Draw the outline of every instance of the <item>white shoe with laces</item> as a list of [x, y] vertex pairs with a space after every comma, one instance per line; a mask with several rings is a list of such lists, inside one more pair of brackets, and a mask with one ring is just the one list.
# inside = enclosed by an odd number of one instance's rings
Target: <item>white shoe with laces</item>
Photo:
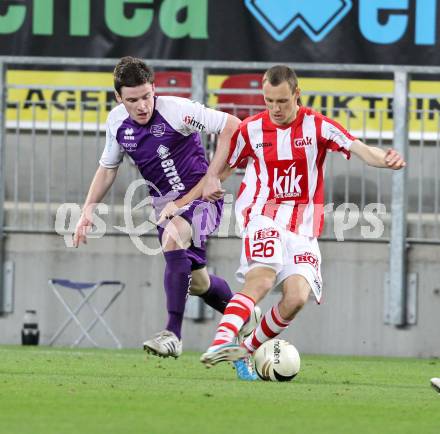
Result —
[[215, 347], [211, 347], [201, 356], [200, 361], [209, 368], [220, 362], [227, 361], [233, 362], [239, 379], [252, 381], [257, 379], [257, 376], [253, 368], [253, 361], [247, 350], [242, 344], [247, 337], [251, 334], [260, 321], [262, 316], [261, 309], [257, 306], [255, 306], [247, 322], [241, 328], [235, 342], [227, 343]]
[[220, 362], [229, 361], [233, 362], [247, 357], [248, 353], [245, 348], [233, 343], [226, 343], [215, 347], [211, 347], [201, 356], [200, 360], [205, 366], [209, 368]]
[[167, 330], [163, 330], [155, 335], [155, 337], [151, 339], [144, 342], [143, 347], [147, 353], [161, 357], [170, 357], [178, 358], [182, 353], [182, 341], [178, 339], [176, 335], [172, 332]]
[[238, 343], [241, 345], [248, 336], [252, 333], [259, 323], [262, 317], [262, 313], [260, 308], [256, 304], [248, 320], [242, 327], [239, 332], [237, 339], [238, 339]]
[[440, 393], [440, 378], [433, 378], [429, 381], [431, 382], [431, 386], [438, 392]]

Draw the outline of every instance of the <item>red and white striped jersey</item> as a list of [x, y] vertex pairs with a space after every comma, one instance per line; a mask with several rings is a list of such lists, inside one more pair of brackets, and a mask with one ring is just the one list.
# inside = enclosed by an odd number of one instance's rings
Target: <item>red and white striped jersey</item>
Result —
[[241, 230], [245, 228], [251, 218], [257, 215], [264, 215], [270, 217], [281, 227], [304, 236], [315, 237], [321, 233], [324, 220], [324, 179], [325, 159], [327, 151], [341, 151], [346, 158], [350, 158], [349, 148], [354, 139], [341, 125], [309, 108], [300, 107], [295, 120], [287, 126], [280, 126], [271, 122], [268, 111], [260, 113], [243, 121], [231, 140], [229, 159], [229, 166], [236, 167], [244, 158], [249, 158], [244, 178], [239, 190], [235, 207], [236, 214]]

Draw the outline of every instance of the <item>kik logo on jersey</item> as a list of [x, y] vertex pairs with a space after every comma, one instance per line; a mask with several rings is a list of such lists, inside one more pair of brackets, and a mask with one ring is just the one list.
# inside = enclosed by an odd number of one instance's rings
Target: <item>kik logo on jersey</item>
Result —
[[302, 196], [302, 190], [300, 182], [304, 175], [297, 173], [296, 163], [294, 162], [286, 169], [281, 169], [277, 167], [274, 168], [273, 185], [274, 197], [277, 199], [294, 199]]
[[245, 0], [245, 4], [250, 11], [270, 35], [277, 41], [282, 41], [287, 37], [298, 27], [302, 29], [312, 41], [316, 42], [320, 41], [345, 17], [352, 7], [352, 0]]

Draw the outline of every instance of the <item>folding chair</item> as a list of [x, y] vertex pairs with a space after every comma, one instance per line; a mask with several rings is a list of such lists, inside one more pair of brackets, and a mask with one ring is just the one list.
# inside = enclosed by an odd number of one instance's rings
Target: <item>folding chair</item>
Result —
[[155, 74], [155, 82], [156, 90], [155, 94], [159, 96], [162, 95], [167, 95], [178, 96], [186, 98], [190, 98], [192, 91], [192, 77], [191, 72], [187, 71], [156, 71]]
[[[99, 347], [95, 340], [91, 337], [90, 332], [99, 321], [115, 343], [118, 349], [123, 348], [120, 342], [116, 337], [108, 324], [103, 317], [106, 312], [124, 290], [125, 284], [119, 281], [101, 281], [93, 283], [72, 281], [65, 279], [52, 279], [47, 282], [54, 293], [65, 308], [69, 315], [64, 322], [55, 333], [49, 341], [49, 345], [53, 345], [69, 324], [73, 321], [78, 325], [82, 333], [71, 345], [72, 348], [79, 345], [86, 337], [95, 347]], [[114, 286], [117, 288], [114, 294], [101, 310], [98, 310], [90, 301], [93, 296], [98, 290], [105, 286]], [[70, 289], [79, 294], [82, 299], [76, 308], [72, 309], [66, 301], [59, 289], [61, 288]], [[78, 315], [84, 306], [88, 306], [94, 314], [95, 318], [86, 326], [83, 325], [78, 317]]]
[[265, 109], [265, 104], [261, 89], [262, 74], [254, 73], [245, 73], [241, 74], [233, 74], [227, 77], [222, 84], [220, 91], [218, 91], [218, 100], [217, 107], [221, 110], [229, 113], [243, 119]]

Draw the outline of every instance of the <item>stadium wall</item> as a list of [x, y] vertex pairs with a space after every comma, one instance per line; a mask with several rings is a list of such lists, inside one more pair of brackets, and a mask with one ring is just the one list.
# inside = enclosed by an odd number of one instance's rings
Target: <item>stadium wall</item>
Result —
[[[295, 343], [302, 353], [429, 357], [440, 357], [439, 335], [440, 325], [440, 292], [438, 280], [438, 265], [440, 258], [439, 246], [413, 244], [409, 252], [409, 271], [418, 275], [417, 322], [414, 326], [398, 328], [384, 324], [384, 278], [388, 268], [389, 247], [387, 243], [371, 242], [345, 242], [321, 241], [323, 260], [324, 297], [322, 305], [317, 306], [312, 299], [283, 337]], [[106, 236], [98, 240], [91, 239], [87, 245], [78, 249], [66, 249], [62, 236], [56, 235], [9, 233], [5, 242], [6, 258], [15, 264], [15, 291], [14, 313], [0, 317], [0, 344], [19, 344], [24, 312], [28, 309], [37, 309], [42, 345], [47, 344], [53, 334], [66, 317], [64, 309], [52, 293], [47, 284], [49, 278], [67, 278], [85, 281], [116, 279], [126, 283], [126, 290], [104, 316], [124, 347], [141, 348], [142, 341], [163, 328], [165, 320], [165, 310], [162, 281], [164, 262], [161, 255], [147, 256], [140, 253], [127, 236]], [[239, 238], [215, 238], [210, 241], [209, 259], [216, 272], [228, 280], [235, 291], [240, 288], [234, 277], [241, 248]], [[184, 347], [188, 350], [202, 351], [209, 344], [219, 317], [217, 313], [215, 318], [202, 321], [184, 320]], [[68, 345], [80, 335], [78, 328], [72, 323], [56, 344]], [[92, 334], [102, 346], [111, 347], [112, 343], [99, 324]], [[101, 289], [95, 301], [99, 307], [110, 295], [110, 289]], [[267, 309], [280, 295], [273, 292], [262, 305]], [[153, 236], [144, 241], [153, 247], [158, 245]], [[80, 318], [87, 324], [93, 317], [86, 315]], [[66, 297], [70, 304], [80, 299]]]

